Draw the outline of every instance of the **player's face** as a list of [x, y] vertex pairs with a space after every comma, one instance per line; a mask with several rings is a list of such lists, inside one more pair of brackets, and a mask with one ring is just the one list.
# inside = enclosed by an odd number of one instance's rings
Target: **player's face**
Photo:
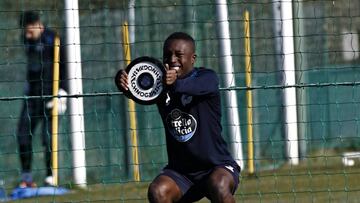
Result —
[[25, 38], [29, 40], [38, 40], [40, 38], [43, 31], [43, 25], [39, 22], [35, 22], [37, 23], [34, 23], [26, 25], [24, 33], [25, 34]]
[[182, 77], [193, 70], [193, 66], [195, 62], [196, 55], [194, 52], [194, 47], [192, 43], [188, 41], [180, 39], [174, 39], [176, 40], [171, 40], [165, 48], [164, 46], [163, 55], [163, 60], [164, 64], [168, 64], [170, 69], [174, 69], [174, 68], [178, 67], [178, 77]]

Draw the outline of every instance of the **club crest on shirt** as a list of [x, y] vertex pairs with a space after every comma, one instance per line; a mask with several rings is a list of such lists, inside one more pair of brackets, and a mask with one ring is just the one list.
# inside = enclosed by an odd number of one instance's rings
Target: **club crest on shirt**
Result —
[[185, 106], [190, 103], [191, 103], [192, 99], [192, 96], [186, 95], [182, 95], [181, 98], [182, 105]]
[[191, 139], [194, 134], [195, 134], [197, 126], [197, 122], [194, 117], [190, 114], [183, 112], [178, 109], [173, 109], [166, 119], [167, 123], [167, 127], [169, 128], [171, 134], [177, 141], [181, 142], [185, 142]]

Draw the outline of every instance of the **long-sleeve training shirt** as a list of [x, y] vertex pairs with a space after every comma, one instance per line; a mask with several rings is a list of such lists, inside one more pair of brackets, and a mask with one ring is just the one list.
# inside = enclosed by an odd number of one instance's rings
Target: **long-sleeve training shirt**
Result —
[[[25, 94], [31, 96], [52, 95], [53, 78], [54, 56], [54, 45], [55, 33], [47, 28], [46, 27], [40, 38], [36, 41], [32, 40], [28, 40], [24, 39], [25, 50], [27, 57], [27, 83], [25, 91]], [[65, 75], [66, 72], [64, 64], [64, 55], [62, 45], [60, 48], [60, 61], [62, 61], [60, 64], [60, 87], [66, 90]]]
[[218, 87], [219, 85], [219, 80], [215, 72], [209, 69], [201, 68], [194, 68], [194, 70], [181, 79], [177, 79], [175, 83], [170, 88], [165, 98], [157, 103], [158, 107], [166, 132], [166, 137], [168, 157], [168, 167], [183, 173], [192, 174], [201, 171], [208, 170], [219, 165], [234, 164], [235, 162], [228, 150], [225, 142], [221, 134], [222, 129], [221, 124], [221, 110], [220, 95]]

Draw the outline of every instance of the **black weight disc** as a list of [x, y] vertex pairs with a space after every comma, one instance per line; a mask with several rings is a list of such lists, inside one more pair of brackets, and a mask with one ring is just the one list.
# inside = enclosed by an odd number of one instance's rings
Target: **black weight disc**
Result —
[[128, 75], [128, 79], [129, 89], [125, 94], [136, 102], [141, 104], [148, 105], [156, 103], [157, 99], [163, 94], [164, 90], [163, 80], [165, 73], [165, 68], [161, 61], [157, 59], [148, 56], [144, 56], [135, 59], [129, 64], [125, 70]]

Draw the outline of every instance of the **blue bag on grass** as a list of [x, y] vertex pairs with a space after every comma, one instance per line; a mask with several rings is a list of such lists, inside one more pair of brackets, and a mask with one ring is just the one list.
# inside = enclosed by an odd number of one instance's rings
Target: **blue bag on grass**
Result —
[[27, 198], [38, 196], [46, 196], [59, 195], [63, 195], [69, 193], [69, 190], [65, 188], [57, 187], [48, 187], [28, 188], [22, 188], [16, 187], [12, 192], [10, 196], [10, 199], [13, 200]]

